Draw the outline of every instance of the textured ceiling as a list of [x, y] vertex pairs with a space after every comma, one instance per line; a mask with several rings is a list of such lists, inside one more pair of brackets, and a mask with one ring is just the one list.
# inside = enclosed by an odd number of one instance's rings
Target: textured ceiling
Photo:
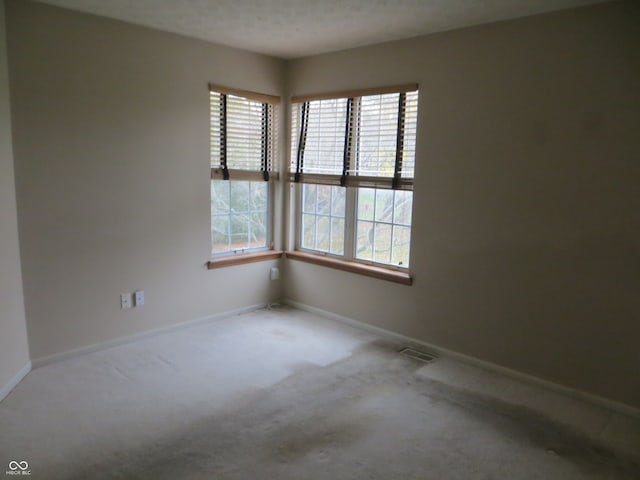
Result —
[[293, 58], [416, 36], [441, 31], [596, 3], [603, 0], [39, 0], [45, 3], [142, 25], [283, 58]]

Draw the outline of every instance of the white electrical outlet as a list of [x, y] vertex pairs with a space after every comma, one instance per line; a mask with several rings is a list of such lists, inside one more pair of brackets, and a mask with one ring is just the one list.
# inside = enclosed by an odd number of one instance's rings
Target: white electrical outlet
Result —
[[128, 309], [132, 308], [132, 303], [131, 294], [125, 293], [127, 294], [121, 294], [120, 298], [121, 300], [121, 309]]
[[272, 267], [270, 273], [270, 278], [271, 280], [275, 280], [279, 279], [279, 273], [280, 275], [279, 268], [275, 267]]
[[145, 302], [144, 291], [140, 290], [139, 290], [134, 293], [135, 305], [136, 307], [143, 306]]

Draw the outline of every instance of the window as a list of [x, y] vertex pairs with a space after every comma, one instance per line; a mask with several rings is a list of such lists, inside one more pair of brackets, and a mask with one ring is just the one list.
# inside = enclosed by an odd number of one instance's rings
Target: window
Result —
[[418, 99], [417, 84], [348, 94], [293, 98], [291, 179], [301, 184], [299, 189], [297, 224], [297, 250], [349, 261], [406, 270], [409, 265]]
[[269, 181], [277, 177], [273, 165], [276, 155], [277, 97], [233, 90], [210, 85], [211, 217], [211, 254], [217, 256], [271, 249], [271, 219], [272, 189]]
[[302, 213], [301, 244], [303, 248], [340, 255], [344, 255], [345, 209], [345, 189], [326, 185], [316, 185], [310, 184], [304, 186], [302, 194]]

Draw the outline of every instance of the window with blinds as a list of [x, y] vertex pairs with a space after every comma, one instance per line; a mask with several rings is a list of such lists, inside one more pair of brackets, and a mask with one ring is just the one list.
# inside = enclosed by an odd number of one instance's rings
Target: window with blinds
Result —
[[417, 84], [400, 87], [380, 89], [380, 93], [346, 96], [334, 98], [293, 97], [292, 102], [293, 119], [291, 173], [293, 181], [307, 183], [412, 190], [414, 173], [418, 99]]
[[291, 180], [302, 184], [298, 190], [299, 206], [296, 244], [298, 249], [319, 255], [335, 257], [354, 262], [366, 263], [406, 270], [409, 265], [413, 195], [413, 181], [415, 166], [418, 95], [417, 85], [405, 85], [343, 94], [297, 97], [292, 98], [292, 111]]
[[276, 157], [277, 137], [277, 105], [280, 97], [237, 91], [211, 85], [209, 89], [210, 103], [210, 146], [212, 179], [235, 180], [269, 180], [274, 174], [274, 161]]
[[273, 193], [269, 180], [278, 179], [275, 171], [277, 138], [277, 111], [279, 98], [266, 95], [209, 85], [210, 111], [211, 210], [211, 252], [213, 256], [247, 253], [271, 248], [272, 204]]

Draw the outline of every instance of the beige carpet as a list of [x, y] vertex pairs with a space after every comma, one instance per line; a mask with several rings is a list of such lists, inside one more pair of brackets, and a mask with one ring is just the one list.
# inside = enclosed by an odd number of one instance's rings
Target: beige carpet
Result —
[[[426, 365], [397, 353], [399, 345], [292, 308], [255, 312], [180, 330], [35, 369], [0, 405], [0, 462], [27, 461], [33, 479], [386, 479], [640, 479], [640, 466], [631, 444], [612, 445], [602, 433], [611, 427], [612, 414], [590, 406], [569, 403], [566, 424], [525, 406], [513, 404], [490, 394], [494, 391], [522, 392], [512, 380], [481, 372], [469, 375], [469, 368], [444, 359]], [[481, 388], [471, 389], [474, 377]], [[635, 441], [636, 427], [627, 438]], [[540, 399], [550, 393], [539, 390]]]

